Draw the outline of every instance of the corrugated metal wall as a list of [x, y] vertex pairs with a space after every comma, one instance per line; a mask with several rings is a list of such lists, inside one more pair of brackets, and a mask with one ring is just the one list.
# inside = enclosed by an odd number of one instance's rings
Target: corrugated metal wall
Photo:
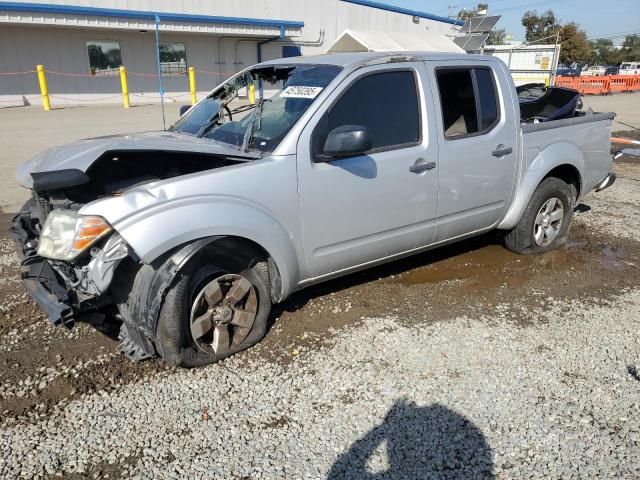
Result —
[[[344, 2], [339, 0], [306, 1], [302, 0], [218, 0], [214, 2], [207, 0], [122, 0], [100, 1], [96, 0], [70, 1], [58, 0], [58, 4], [93, 7], [238, 17], [303, 21], [302, 35], [291, 39], [291, 43], [301, 43], [303, 54], [322, 53], [344, 29], [414, 32], [450, 33], [452, 25], [422, 18], [419, 24], [413, 23], [411, 16]], [[88, 74], [89, 66], [86, 42], [92, 40], [107, 40], [120, 42], [123, 63], [131, 73], [155, 74], [154, 32], [139, 33], [135, 30], [95, 28], [59, 27], [0, 23], [0, 72], [33, 70], [36, 64], [42, 64], [49, 70], [54, 72]], [[198, 90], [203, 92], [211, 89], [221, 80], [257, 61], [257, 40], [244, 40], [207, 34], [161, 32], [161, 41], [186, 44], [188, 65], [209, 73], [197, 73]], [[118, 77], [77, 77], [48, 74], [51, 95], [59, 96], [58, 102], [73, 98], [117, 101], [120, 86]], [[39, 91], [35, 74], [11, 76], [0, 76], [0, 97], [17, 99], [24, 95], [36, 99]], [[157, 78], [129, 75], [129, 90], [137, 95], [133, 101], [158, 98]], [[188, 92], [188, 82], [186, 77], [164, 78], [165, 90], [169, 97]], [[282, 42], [263, 45], [263, 60], [282, 57]], [[323, 44], [316, 46], [303, 44], [321, 39], [321, 30], [325, 31]], [[46, 14], [34, 14], [34, 21], [45, 20]], [[51, 3], [47, 1], [31, 0], [31, 3]]]

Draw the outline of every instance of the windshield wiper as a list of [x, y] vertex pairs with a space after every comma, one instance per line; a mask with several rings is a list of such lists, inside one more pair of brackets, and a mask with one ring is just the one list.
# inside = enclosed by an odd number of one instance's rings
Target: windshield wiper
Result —
[[248, 150], [248, 146], [253, 136], [254, 128], [255, 130], [257, 124], [258, 131], [261, 127], [260, 123], [261, 121], [262, 108], [265, 102], [265, 98], [260, 98], [256, 104], [250, 120], [249, 125], [243, 137], [243, 142], [241, 147], [242, 151], [247, 152]]

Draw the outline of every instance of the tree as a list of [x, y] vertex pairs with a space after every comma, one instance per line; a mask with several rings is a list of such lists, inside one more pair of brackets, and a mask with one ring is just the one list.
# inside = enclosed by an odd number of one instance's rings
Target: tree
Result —
[[[576, 63], [587, 63], [592, 57], [592, 48], [585, 31], [578, 26], [575, 22], [571, 22], [561, 25], [552, 10], [539, 14], [535, 11], [527, 11], [522, 18], [522, 24], [525, 28], [526, 32], [525, 38], [528, 43], [534, 42], [554, 43], [553, 36], [559, 34], [559, 39], [561, 43], [560, 56], [560, 63], [568, 65]], [[543, 40], [548, 38], [547, 42]]]
[[457, 18], [463, 21], [469, 20], [470, 18], [474, 18], [478, 16], [480, 11], [487, 11], [489, 7], [487, 3], [478, 3], [476, 8], [470, 10], [465, 8], [459, 11], [457, 15]]
[[634, 34], [632, 35], [627, 35], [623, 43], [621, 56], [623, 61], [640, 61], [640, 35]]
[[551, 9], [539, 15], [534, 9], [533, 11], [527, 11], [522, 18], [522, 24], [525, 28], [526, 33], [525, 38], [527, 42], [534, 42], [554, 35], [560, 30], [560, 25], [555, 15]]
[[505, 29], [494, 29], [490, 31], [488, 39], [486, 44], [493, 45], [503, 45], [507, 43], [507, 33]]
[[622, 61], [624, 53], [623, 50], [615, 48], [612, 40], [608, 39], [600, 38], [590, 42], [592, 51], [589, 63], [593, 65], [618, 65]]
[[587, 63], [591, 57], [592, 51], [586, 32], [580, 28], [578, 24], [571, 22], [562, 26], [559, 31], [561, 47], [560, 52], [560, 61], [562, 64], [569, 65], [576, 63]]

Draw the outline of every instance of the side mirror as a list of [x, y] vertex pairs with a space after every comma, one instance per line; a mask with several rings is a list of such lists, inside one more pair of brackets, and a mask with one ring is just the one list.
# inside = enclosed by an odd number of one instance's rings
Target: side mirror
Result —
[[191, 105], [181, 105], [179, 111], [179, 115], [181, 116], [188, 111], [191, 107]]
[[326, 139], [321, 156], [317, 161], [327, 161], [333, 158], [337, 158], [356, 155], [365, 153], [372, 148], [372, 142], [368, 131], [365, 126], [357, 125], [343, 125], [336, 128], [330, 132]]

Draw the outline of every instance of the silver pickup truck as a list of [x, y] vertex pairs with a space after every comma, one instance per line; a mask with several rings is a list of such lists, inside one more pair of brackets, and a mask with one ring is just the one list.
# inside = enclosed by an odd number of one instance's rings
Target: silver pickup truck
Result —
[[269, 61], [246, 69], [224, 83], [182, 115], [168, 131], [88, 139], [45, 151], [20, 166], [16, 180], [32, 192], [32, 199], [14, 219], [13, 230], [20, 247], [25, 285], [54, 323], [70, 326], [88, 312], [110, 312], [122, 321], [120, 350], [134, 360], [160, 354], [170, 365], [195, 366], [211, 363], [257, 343], [265, 334], [271, 307], [297, 290], [328, 279], [496, 229], [503, 231], [506, 247], [520, 253], [540, 253], [556, 248], [565, 242], [576, 202], [586, 193], [611, 186], [610, 128], [613, 114], [572, 110], [559, 115], [552, 99], [538, 104], [524, 117], [509, 71], [500, 60], [486, 56], [405, 52], [341, 54]]

